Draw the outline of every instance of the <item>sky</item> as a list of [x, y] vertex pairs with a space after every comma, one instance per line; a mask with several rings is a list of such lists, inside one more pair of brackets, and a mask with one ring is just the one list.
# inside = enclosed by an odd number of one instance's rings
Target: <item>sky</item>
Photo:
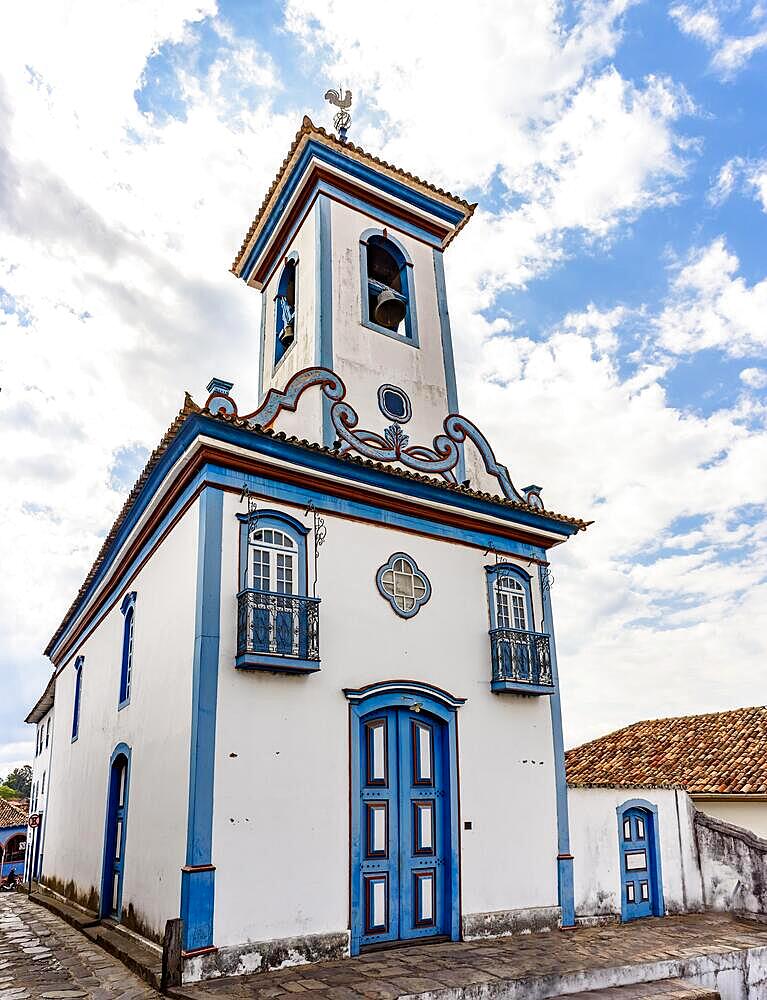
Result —
[[43, 689], [51, 667], [42, 655], [144, 462], [181, 405], [186, 388], [201, 403], [211, 376], [232, 379], [242, 407], [256, 406], [260, 296], [227, 272], [235, 252], [305, 113], [330, 129], [333, 110], [321, 99], [327, 87], [349, 86], [354, 94], [352, 141], [480, 206], [445, 256], [461, 410], [483, 428], [517, 484], [541, 483], [547, 507], [595, 521], [590, 530], [552, 553], [554, 609], [567, 745], [573, 745], [639, 719], [764, 703], [767, 660], [767, 99], [767, 4], [721, 0], [693, 4], [622, 0], [477, 0], [473, 3], [389, 0], [384, 8], [351, 0], [239, 2], [235, 0], [49, 0], [34, 4], [12, 0], [3, 5], [0, 54], [0, 774], [33, 756], [32, 730], [22, 720]]

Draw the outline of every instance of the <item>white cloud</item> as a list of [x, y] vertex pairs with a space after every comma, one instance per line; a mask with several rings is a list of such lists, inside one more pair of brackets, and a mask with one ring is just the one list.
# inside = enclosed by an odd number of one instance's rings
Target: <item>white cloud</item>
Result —
[[754, 54], [767, 47], [767, 28], [763, 25], [767, 18], [767, 11], [762, 3], [751, 6], [747, 20], [759, 26], [759, 30], [746, 34], [732, 35], [722, 22], [722, 15], [732, 10], [732, 4], [707, 2], [701, 5], [675, 4], [668, 12], [682, 32], [702, 42], [712, 51], [711, 68], [726, 79], [730, 79], [745, 66]]
[[748, 159], [741, 157], [732, 157], [721, 168], [714, 183], [708, 193], [707, 198], [710, 203], [718, 206], [724, 203], [731, 194], [737, 189], [741, 189], [744, 193], [760, 202], [763, 211], [767, 213], [767, 159]]
[[748, 387], [757, 390], [767, 388], [767, 370], [756, 367], [749, 367], [741, 371], [739, 375], [740, 380]]
[[716, 348], [734, 357], [763, 352], [767, 344], [767, 331], [763, 318], [767, 310], [767, 278], [751, 286], [737, 273], [740, 265], [737, 256], [729, 250], [723, 237], [719, 237], [703, 248], [693, 253], [675, 276], [667, 305], [658, 319], [658, 343], [674, 354], [692, 353], [708, 348]]

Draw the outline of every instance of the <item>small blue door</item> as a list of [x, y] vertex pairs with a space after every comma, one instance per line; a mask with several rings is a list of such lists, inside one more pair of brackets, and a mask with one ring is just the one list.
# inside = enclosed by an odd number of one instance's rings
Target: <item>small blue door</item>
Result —
[[359, 940], [362, 945], [437, 936], [448, 933], [449, 905], [447, 867], [450, 855], [447, 794], [448, 784], [448, 744], [445, 724], [440, 719], [404, 708], [388, 708], [370, 714], [360, 721], [360, 830], [361, 838], [359, 871], [352, 874], [359, 882]]
[[620, 833], [621, 841], [622, 911], [622, 919], [626, 921], [653, 915], [653, 903], [657, 896], [657, 888], [655, 884], [654, 845], [651, 839], [651, 825], [653, 818], [651, 814], [640, 808], [632, 808], [625, 811], [622, 816]]
[[121, 753], [114, 758], [110, 772], [104, 854], [104, 865], [100, 906], [100, 916], [121, 919], [121, 909], [126, 831], [128, 791], [128, 758]]

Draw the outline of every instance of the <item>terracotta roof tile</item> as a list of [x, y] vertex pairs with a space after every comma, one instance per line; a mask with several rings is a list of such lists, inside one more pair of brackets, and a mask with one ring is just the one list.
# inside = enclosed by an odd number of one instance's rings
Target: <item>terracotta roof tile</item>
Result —
[[26, 826], [28, 817], [27, 811], [21, 808], [14, 803], [0, 798], [0, 828], [6, 828], [20, 826]]
[[315, 126], [308, 116], [304, 116], [301, 126], [267, 193], [262, 202], [231, 267], [231, 271], [236, 274], [252, 238], [260, 224], [274, 195], [286, 179], [286, 174], [294, 154], [305, 137], [319, 138], [327, 145], [333, 146], [356, 158], [374, 165], [389, 174], [416, 185], [463, 209], [466, 214], [453, 233], [451, 239], [471, 216], [476, 208], [476, 203], [471, 203], [373, 155], [347, 141], [343, 142], [321, 127]]
[[567, 781], [572, 786], [621, 787], [680, 787], [693, 794], [751, 794], [763, 792], [767, 786], [767, 707], [757, 706], [722, 712], [642, 721], [568, 751], [566, 755]]

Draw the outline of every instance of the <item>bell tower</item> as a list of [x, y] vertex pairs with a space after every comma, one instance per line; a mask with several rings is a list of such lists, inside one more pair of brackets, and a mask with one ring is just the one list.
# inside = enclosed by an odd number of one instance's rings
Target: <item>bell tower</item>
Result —
[[[345, 140], [346, 127], [339, 127], [340, 139], [315, 126], [307, 116], [247, 235], [231, 270], [262, 294], [259, 400], [272, 388], [280, 390], [302, 369], [321, 366], [333, 370], [345, 383], [348, 400], [360, 417], [360, 426], [380, 434], [393, 421], [414, 442], [430, 442], [442, 432], [445, 416], [459, 411], [443, 263], [443, 252], [476, 207], [368, 154]], [[331, 446], [335, 436], [329, 417], [328, 399], [315, 396], [294, 413], [283, 430]]]

